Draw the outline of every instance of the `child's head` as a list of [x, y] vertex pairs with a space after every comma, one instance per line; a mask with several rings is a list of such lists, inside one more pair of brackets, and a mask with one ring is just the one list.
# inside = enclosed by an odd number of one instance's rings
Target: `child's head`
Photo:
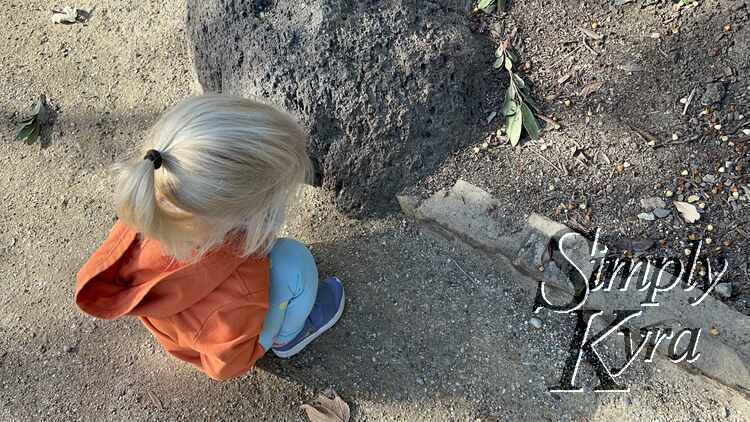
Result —
[[119, 218], [148, 237], [160, 241], [166, 253], [182, 259], [199, 256], [235, 236], [243, 242], [243, 252], [247, 255], [267, 252], [284, 220], [287, 203], [309, 176], [310, 163], [306, 150], [305, 133], [292, 117], [264, 103], [248, 99], [224, 96], [200, 96], [186, 99], [165, 113], [152, 129], [139, 156], [120, 170], [116, 199]]

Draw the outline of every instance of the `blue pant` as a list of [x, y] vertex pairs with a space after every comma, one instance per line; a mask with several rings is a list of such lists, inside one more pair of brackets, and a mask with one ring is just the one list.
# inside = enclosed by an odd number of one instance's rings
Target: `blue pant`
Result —
[[269, 255], [271, 267], [270, 274], [269, 308], [265, 317], [259, 341], [262, 347], [267, 351], [272, 347], [286, 344], [293, 339], [303, 328], [306, 320], [312, 309], [317, 295], [318, 279], [317, 268], [313, 257], [308, 248], [298, 241], [286, 238], [277, 240]]

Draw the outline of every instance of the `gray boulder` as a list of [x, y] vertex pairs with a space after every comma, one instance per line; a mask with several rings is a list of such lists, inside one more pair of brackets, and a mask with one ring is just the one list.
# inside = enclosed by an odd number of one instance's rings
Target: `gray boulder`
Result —
[[452, 152], [471, 141], [473, 131], [480, 117], [480, 103], [485, 94], [481, 81], [494, 58], [492, 46], [470, 31], [466, 12], [471, 2], [460, 0], [272, 0], [187, 0], [187, 31], [198, 79], [205, 91], [261, 97], [295, 114], [310, 132], [309, 154], [318, 162], [323, 186], [335, 190], [338, 209], [356, 215], [386, 210], [396, 205], [395, 194], [432, 171]]

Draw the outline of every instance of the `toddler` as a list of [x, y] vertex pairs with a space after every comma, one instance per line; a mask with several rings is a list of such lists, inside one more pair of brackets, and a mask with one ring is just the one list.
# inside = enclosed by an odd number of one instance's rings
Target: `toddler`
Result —
[[75, 300], [83, 311], [98, 318], [111, 319], [136, 315], [170, 354], [199, 368], [213, 379], [223, 380], [244, 374], [268, 349], [281, 358], [290, 358], [338, 321], [344, 307], [344, 294], [341, 282], [332, 277], [319, 282], [315, 261], [307, 247], [292, 239], [276, 239], [283, 222], [287, 205], [310, 175], [310, 161], [306, 153], [305, 133], [291, 116], [259, 101], [227, 96], [204, 96], [188, 98], [164, 114], [152, 129], [137, 160], [120, 167], [116, 200], [118, 219], [108, 237], [78, 273]]

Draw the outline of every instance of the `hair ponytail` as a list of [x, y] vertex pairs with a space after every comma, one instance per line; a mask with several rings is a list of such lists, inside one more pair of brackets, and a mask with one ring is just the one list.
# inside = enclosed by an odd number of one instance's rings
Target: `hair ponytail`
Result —
[[152, 161], [146, 159], [142, 159], [120, 169], [116, 195], [116, 206], [119, 217], [127, 224], [136, 228], [148, 237], [153, 237], [161, 232], [161, 213], [156, 196], [155, 181], [155, 170]]
[[306, 134], [293, 117], [257, 100], [223, 96], [202, 96], [188, 98], [165, 113], [154, 126], [145, 142], [146, 156], [120, 168], [115, 206], [122, 221], [147, 237], [159, 241], [165, 253], [181, 260], [196, 260], [206, 253], [231, 241], [242, 256], [268, 253], [284, 221], [287, 205], [310, 174], [310, 161], [306, 151]]

